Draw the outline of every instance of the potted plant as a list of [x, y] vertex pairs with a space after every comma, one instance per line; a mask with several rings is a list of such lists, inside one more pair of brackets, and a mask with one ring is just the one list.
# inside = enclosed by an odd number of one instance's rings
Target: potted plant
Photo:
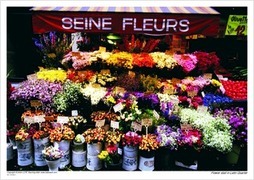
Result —
[[105, 168], [111, 170], [120, 170], [121, 168], [121, 163], [122, 161], [121, 156], [118, 152], [118, 147], [115, 146], [111, 144], [112, 145], [109, 145], [106, 149], [106, 150], [101, 151], [101, 152], [98, 156], [99, 159], [103, 161], [104, 161]]
[[157, 150], [159, 147], [159, 141], [157, 140], [157, 136], [154, 134], [148, 134], [146, 135], [142, 135], [142, 139], [140, 144], [139, 145], [140, 154], [139, 161], [139, 169], [142, 171], [152, 171], [154, 170], [154, 166], [155, 150]]
[[102, 163], [98, 157], [98, 155], [102, 150], [102, 142], [104, 142], [106, 133], [104, 129], [102, 128], [88, 128], [83, 134], [85, 141], [87, 144], [87, 168], [90, 170], [100, 170], [102, 167]]
[[81, 134], [77, 134], [73, 141], [73, 151], [83, 151], [84, 149], [84, 145], [85, 139], [83, 135]]
[[138, 134], [135, 132], [128, 131], [127, 133], [123, 134], [122, 138], [123, 152], [123, 159], [122, 168], [129, 171], [133, 171], [137, 169], [138, 161], [138, 147], [141, 142], [142, 136]]

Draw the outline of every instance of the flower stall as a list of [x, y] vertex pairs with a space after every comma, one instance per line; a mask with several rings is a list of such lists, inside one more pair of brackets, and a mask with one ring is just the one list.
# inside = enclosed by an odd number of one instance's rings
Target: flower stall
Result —
[[[23, 108], [23, 112], [20, 118], [20, 122], [8, 128], [7, 135], [12, 143], [16, 139], [18, 154], [18, 167], [27, 166], [32, 169], [40, 168], [51, 171], [77, 170], [87, 171], [110, 170], [133, 171], [214, 170], [221, 170], [216, 168], [216, 164], [231, 158], [235, 152], [239, 155], [241, 148], [247, 147], [247, 108], [236, 106], [235, 101], [240, 100], [247, 103], [247, 82], [221, 79], [214, 72], [220, 65], [220, 57], [214, 52], [199, 51], [184, 53], [170, 51], [170, 44], [167, 39], [174, 35], [185, 36], [195, 34], [201, 34], [205, 36], [216, 36], [219, 25], [219, 13], [210, 7], [53, 7], [35, 7], [31, 9], [35, 45], [40, 52], [44, 66], [23, 82], [16, 88], [10, 91], [8, 100], [15, 102], [16, 106]], [[88, 49], [86, 45], [93, 34], [100, 39], [93, 48]], [[169, 43], [165, 52], [159, 47], [165, 42]], [[113, 40], [108, 37], [109, 33], [115, 33]], [[233, 83], [237, 84], [236, 91], [230, 87]], [[211, 166], [206, 166], [205, 160], [210, 160]], [[239, 159], [235, 158], [230, 164], [236, 164]], [[70, 34], [75, 32], [76, 36]], [[23, 156], [27, 158], [22, 161]]]

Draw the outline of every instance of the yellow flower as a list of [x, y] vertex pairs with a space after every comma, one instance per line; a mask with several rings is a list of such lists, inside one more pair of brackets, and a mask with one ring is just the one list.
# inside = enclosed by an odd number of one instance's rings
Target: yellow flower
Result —
[[185, 86], [187, 85], [181, 84], [181, 89], [182, 91], [186, 91], [187, 87]]
[[216, 87], [220, 87], [222, 84], [217, 80], [216, 79], [212, 79], [211, 82], [212, 85]]
[[35, 73], [37, 74], [37, 78], [40, 79], [46, 80], [52, 82], [58, 81], [59, 82], [63, 82], [65, 81], [67, 77], [67, 73], [63, 70], [59, 69], [61, 70], [53, 70], [52, 68], [52, 70], [41, 68], [40, 68], [39, 72]]
[[106, 159], [109, 154], [108, 153], [106, 150], [103, 150], [98, 156], [98, 158], [102, 160]]

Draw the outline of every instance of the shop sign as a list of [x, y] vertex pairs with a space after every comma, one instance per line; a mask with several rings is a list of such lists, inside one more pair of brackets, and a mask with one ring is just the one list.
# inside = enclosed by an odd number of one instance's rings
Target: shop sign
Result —
[[34, 33], [38, 34], [50, 31], [68, 32], [71, 33], [77, 32], [98, 33], [108, 33], [112, 32], [122, 34], [133, 34], [137, 33], [154, 34], [174, 34], [183, 35], [198, 34], [202, 34], [210, 36], [217, 35], [219, 24], [219, 16], [205, 16], [166, 14], [139, 13], [135, 14], [136, 13], [125, 14], [127, 13], [95, 13], [65, 12], [47, 12], [49, 13], [41, 12], [36, 12], [33, 16], [33, 27]]
[[229, 35], [242, 36], [247, 36], [247, 15], [230, 15], [228, 19], [227, 27], [226, 28], [225, 35]]

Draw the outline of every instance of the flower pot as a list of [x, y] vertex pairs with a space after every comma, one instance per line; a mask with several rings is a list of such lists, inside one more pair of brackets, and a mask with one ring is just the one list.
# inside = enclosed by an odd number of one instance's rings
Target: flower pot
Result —
[[120, 159], [119, 163], [108, 163], [106, 162], [104, 163], [106, 171], [107, 170], [113, 170], [114, 171], [123, 169], [122, 168], [122, 162]]
[[155, 158], [155, 169], [158, 170], [172, 170], [174, 166], [175, 155], [175, 151], [170, 149], [170, 148], [165, 147], [161, 147], [156, 151]]
[[198, 155], [199, 153], [195, 150], [191, 148], [188, 148], [184, 149], [179, 149], [175, 154], [175, 165], [181, 167], [188, 169], [197, 170], [198, 166]]
[[27, 166], [32, 164], [33, 162], [33, 155], [32, 151], [31, 138], [28, 139], [24, 141], [16, 141], [17, 145], [17, 151], [18, 157], [17, 155], [18, 161], [18, 165], [21, 166]]
[[139, 170], [144, 171], [153, 171], [154, 169], [154, 168], [155, 152], [153, 151], [140, 151], [139, 162]]
[[100, 170], [102, 167], [102, 162], [98, 157], [96, 154], [95, 156], [87, 154], [87, 166], [86, 164], [87, 169], [93, 171]]
[[234, 144], [231, 152], [227, 153], [226, 156], [227, 163], [232, 164], [230, 165], [234, 165], [238, 163], [239, 155], [240, 155], [241, 147], [239, 145], [235, 144]]
[[45, 159], [43, 158], [42, 151], [44, 148], [45, 147], [49, 146], [49, 139], [47, 136], [46, 138], [40, 139], [33, 139], [34, 147], [34, 164], [37, 166], [45, 166], [47, 165]]
[[75, 167], [83, 167], [85, 166], [87, 162], [86, 161], [86, 151], [74, 151], [73, 149], [72, 154], [72, 165]]
[[138, 154], [138, 147], [136, 146], [124, 146], [123, 149], [123, 159], [122, 168], [125, 170], [129, 171], [133, 171], [137, 169], [138, 161], [137, 162]]
[[53, 161], [45, 160], [48, 166], [50, 172], [54, 172], [58, 171], [58, 170], [60, 163], [60, 159], [58, 159]]
[[91, 155], [92, 156], [97, 156], [102, 150], [102, 143], [100, 142], [96, 143], [93, 143], [87, 144], [87, 154]]
[[55, 141], [54, 143], [54, 147], [55, 147], [64, 152], [65, 152], [69, 151], [70, 147], [70, 141], [66, 140], [62, 140], [59, 142]]
[[34, 147], [34, 152], [41, 152], [44, 148], [45, 147], [49, 146], [49, 137], [46, 137], [42, 139], [33, 139]]
[[11, 160], [12, 158], [13, 160], [13, 145], [11, 143], [7, 143], [7, 161]]
[[70, 165], [70, 151], [69, 150], [63, 153], [65, 154], [60, 158], [60, 163], [59, 167], [60, 169], [64, 169], [66, 165], [67, 166], [69, 163]]
[[84, 150], [84, 146], [85, 148], [84, 143], [85, 142], [78, 143], [77, 144], [74, 140], [73, 143], [73, 145], [72, 150], [76, 152], [83, 152]]

